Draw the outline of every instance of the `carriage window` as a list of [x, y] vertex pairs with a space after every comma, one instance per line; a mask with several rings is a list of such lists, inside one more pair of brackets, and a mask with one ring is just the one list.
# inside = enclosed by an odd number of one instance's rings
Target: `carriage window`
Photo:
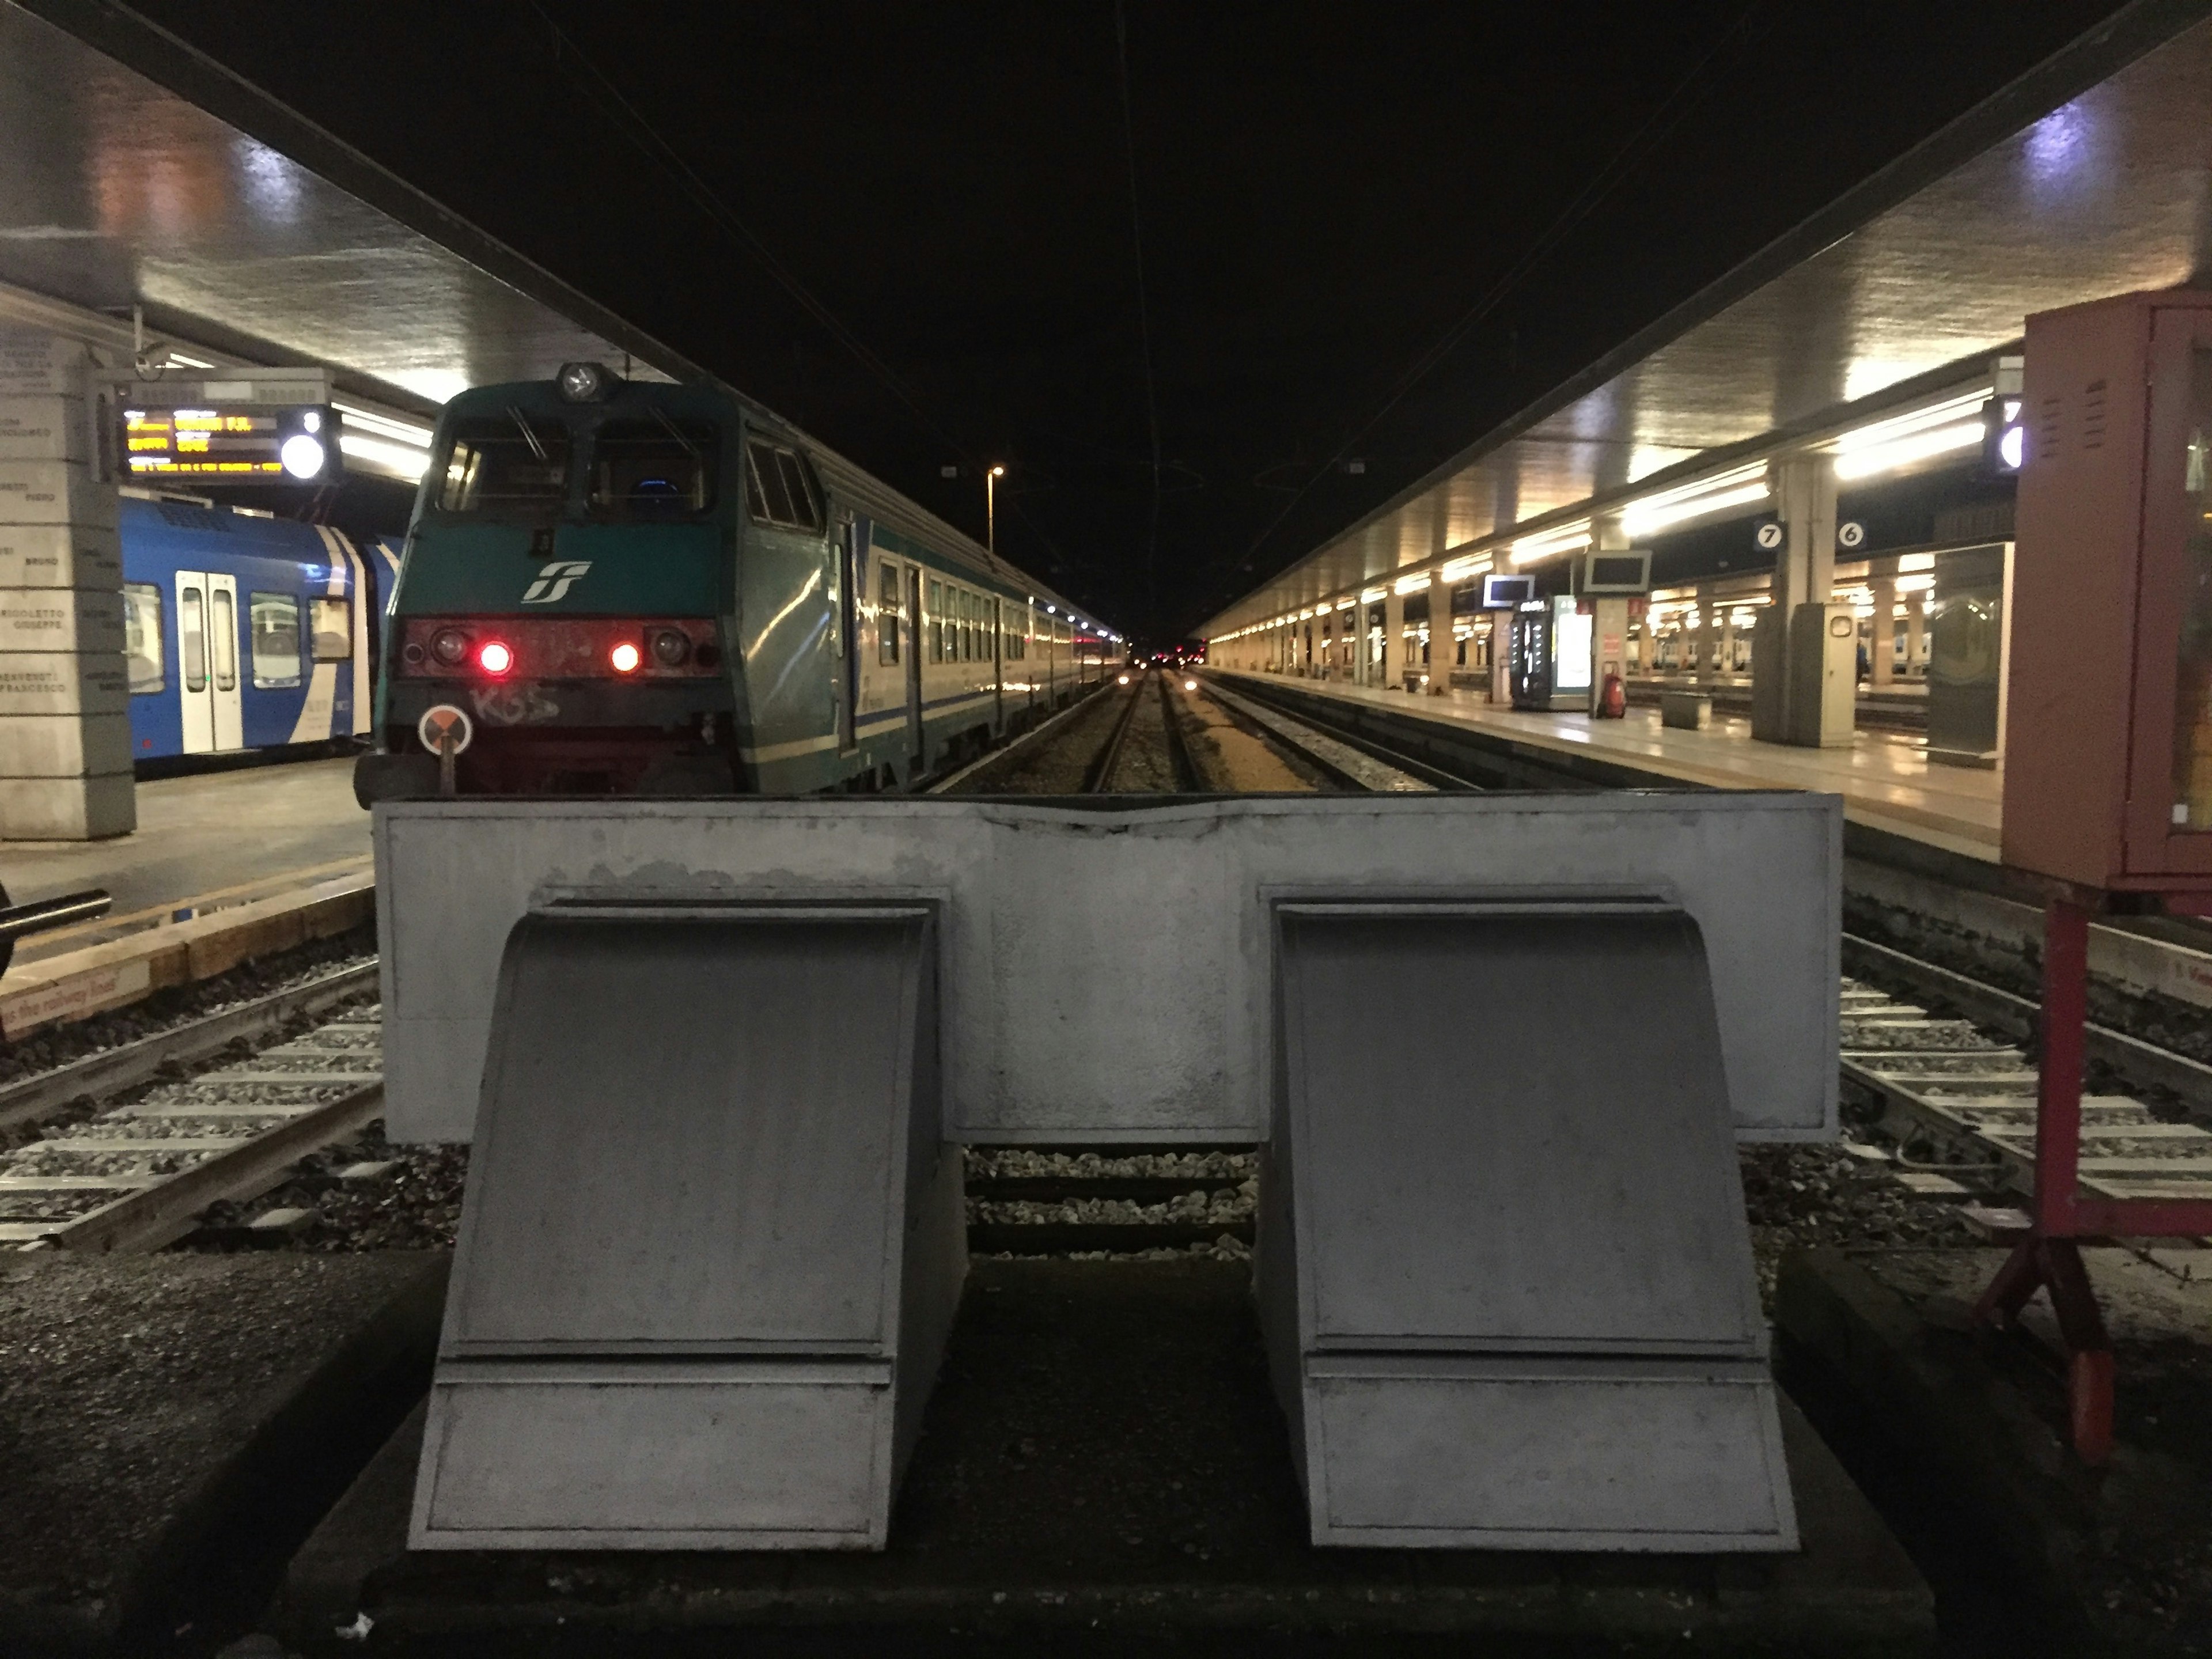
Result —
[[822, 526], [818, 491], [805, 460], [793, 451], [756, 439], [748, 444], [747, 490], [748, 504], [755, 520], [791, 528], [818, 532]]
[[896, 567], [888, 562], [879, 567], [879, 595], [878, 611], [879, 665], [896, 665], [899, 662], [900, 612], [899, 577]]
[[295, 596], [254, 591], [248, 598], [252, 680], [256, 689], [280, 689], [295, 687], [301, 683], [300, 605]]
[[194, 585], [180, 588], [179, 610], [180, 653], [185, 691], [192, 693], [205, 691], [208, 684], [204, 617], [204, 600], [202, 590]]
[[932, 580], [927, 585], [927, 624], [930, 643], [929, 661], [940, 662], [945, 659], [944, 609], [944, 584]]
[[160, 692], [165, 689], [165, 675], [161, 593], [160, 587], [149, 584], [130, 583], [124, 587], [129, 693], [134, 695]]
[[499, 416], [473, 416], [456, 421], [452, 428], [438, 506], [442, 512], [539, 513], [557, 509], [565, 500], [570, 446], [569, 432], [564, 424], [511, 411]]
[[319, 597], [310, 599], [311, 629], [315, 662], [345, 660], [352, 656], [350, 600], [343, 597]]
[[713, 503], [719, 434], [711, 425], [657, 420], [609, 421], [599, 428], [592, 448], [591, 505], [595, 509], [634, 520], [684, 516], [704, 510]]
[[229, 590], [216, 590], [212, 592], [212, 618], [210, 630], [216, 690], [228, 692], [238, 685], [237, 657], [238, 634], [234, 596]]
[[956, 590], [956, 655], [960, 661], [972, 660], [973, 656], [973, 594], [965, 590]]

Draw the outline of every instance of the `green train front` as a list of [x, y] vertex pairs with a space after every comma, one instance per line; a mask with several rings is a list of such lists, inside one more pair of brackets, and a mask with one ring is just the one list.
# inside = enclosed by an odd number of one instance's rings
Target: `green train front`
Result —
[[568, 364], [555, 381], [476, 388], [453, 399], [440, 421], [385, 635], [374, 754], [361, 757], [355, 787], [362, 801], [442, 793], [439, 733], [457, 744], [450, 785], [459, 794], [708, 794], [905, 787], [975, 755], [1100, 680], [1113, 637], [930, 514], [731, 395], [707, 389], [623, 382], [594, 364]]

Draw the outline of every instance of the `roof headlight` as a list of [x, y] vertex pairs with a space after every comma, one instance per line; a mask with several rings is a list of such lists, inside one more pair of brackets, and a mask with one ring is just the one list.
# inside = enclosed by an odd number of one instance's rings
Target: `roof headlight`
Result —
[[440, 630], [434, 635], [431, 643], [432, 653], [441, 663], [450, 666], [460, 665], [468, 654], [469, 635], [459, 628], [447, 628]]
[[669, 669], [679, 666], [690, 656], [691, 644], [687, 634], [678, 629], [664, 628], [654, 630], [650, 640], [651, 651], [655, 663]]
[[572, 362], [561, 365], [556, 378], [558, 393], [564, 400], [574, 403], [597, 402], [606, 398], [612, 388], [615, 377], [603, 365], [591, 362]]

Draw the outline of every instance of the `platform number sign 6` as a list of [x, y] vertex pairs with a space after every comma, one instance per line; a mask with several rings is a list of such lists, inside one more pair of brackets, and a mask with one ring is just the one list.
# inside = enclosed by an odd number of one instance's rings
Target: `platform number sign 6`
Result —
[[1836, 543], [1838, 547], [1848, 550], [1857, 549], [1864, 544], [1866, 538], [1865, 527], [1861, 522], [1853, 520], [1839, 523], [1836, 531]]

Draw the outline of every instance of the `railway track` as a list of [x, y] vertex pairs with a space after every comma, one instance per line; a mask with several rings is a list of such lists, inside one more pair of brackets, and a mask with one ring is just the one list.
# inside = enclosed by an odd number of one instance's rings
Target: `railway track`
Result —
[[[61, 1126], [0, 1156], [0, 1245], [102, 1252], [155, 1249], [191, 1231], [210, 1205], [248, 1200], [281, 1182], [303, 1156], [356, 1133], [382, 1112], [380, 1024], [375, 1005], [356, 1006], [374, 989], [374, 963], [325, 977], [24, 1081], [0, 1092], [0, 1122], [50, 1115], [87, 1096], [148, 1093]], [[300, 1016], [327, 1014], [306, 1030], [197, 1073], [190, 1066], [286, 1028]]]

